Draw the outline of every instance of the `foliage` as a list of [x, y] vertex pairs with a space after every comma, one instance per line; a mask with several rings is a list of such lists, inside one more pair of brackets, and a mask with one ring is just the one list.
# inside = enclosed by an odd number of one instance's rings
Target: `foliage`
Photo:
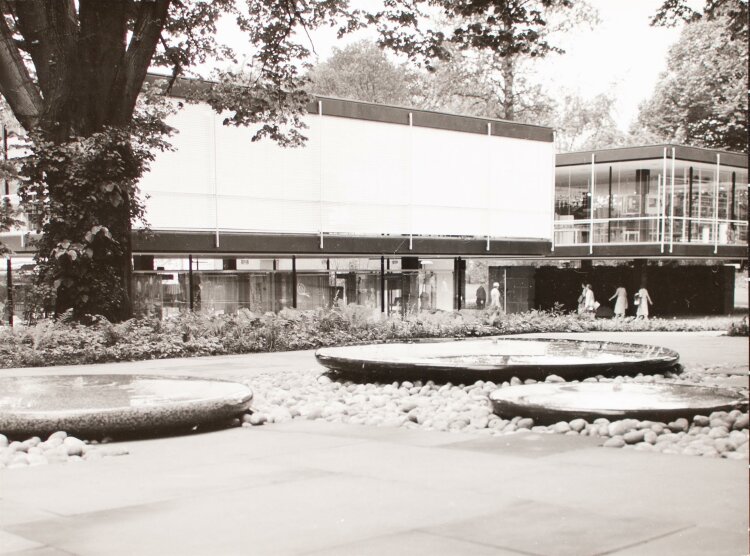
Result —
[[[651, 132], [663, 140], [705, 147], [747, 152], [748, 144], [747, 110], [748, 54], [747, 40], [732, 40], [730, 17], [720, 10], [711, 18], [701, 18], [685, 26], [679, 40], [670, 50], [667, 62], [667, 70], [661, 77], [650, 100], [641, 106], [636, 126]], [[747, 38], [747, 18], [744, 18], [744, 33]]]
[[150, 109], [137, 113], [131, 126], [105, 128], [99, 132], [60, 143], [32, 135], [28, 157], [23, 169], [26, 179], [19, 188], [21, 199], [27, 203], [41, 198], [45, 216], [40, 240], [36, 244], [36, 283], [38, 287], [52, 289], [44, 294], [43, 310], [53, 309], [58, 316], [71, 308], [76, 317], [97, 312], [112, 320], [121, 320], [129, 314], [129, 283], [123, 280], [122, 265], [130, 265], [130, 248], [131, 222], [143, 218], [143, 206], [138, 197], [138, 180], [157, 151], [168, 147], [161, 138], [170, 131], [163, 123], [162, 111], [153, 111], [153, 104]]
[[628, 141], [627, 135], [619, 130], [614, 119], [615, 98], [610, 94], [602, 93], [590, 99], [586, 99], [577, 94], [568, 92], [561, 97], [554, 119], [556, 130], [555, 138], [557, 150], [561, 152], [569, 152], [583, 150], [608, 148], [620, 146], [624, 146]]
[[390, 60], [383, 51], [370, 41], [362, 40], [339, 49], [335, 47], [329, 59], [314, 66], [307, 75], [311, 82], [310, 91], [315, 94], [385, 104], [405, 106], [413, 105], [418, 83], [416, 74], [404, 64], [398, 64]]
[[550, 312], [538, 311], [502, 316], [476, 312], [423, 312], [385, 318], [365, 307], [350, 305], [334, 310], [296, 311], [286, 309], [277, 314], [256, 315], [244, 309], [233, 315], [211, 316], [189, 313], [164, 320], [153, 318], [133, 319], [119, 323], [112, 323], [101, 317], [88, 317], [84, 325], [69, 314], [57, 320], [42, 320], [34, 325], [0, 329], [0, 367], [15, 367], [77, 364], [308, 349], [326, 346], [395, 341], [411, 341], [434, 338], [456, 338], [540, 332], [629, 331], [673, 331], [726, 329], [731, 319], [681, 320], [629, 320], [585, 319], [558, 310]]
[[694, 22], [703, 19], [711, 20], [720, 17], [726, 17], [732, 40], [737, 40], [747, 43], [748, 0], [706, 0], [702, 11], [696, 9], [696, 2], [685, 0], [664, 0], [651, 21], [653, 25], [673, 26], [681, 22]]
[[746, 315], [741, 321], [737, 322], [731, 322], [727, 330], [727, 336], [750, 336], [748, 318]]

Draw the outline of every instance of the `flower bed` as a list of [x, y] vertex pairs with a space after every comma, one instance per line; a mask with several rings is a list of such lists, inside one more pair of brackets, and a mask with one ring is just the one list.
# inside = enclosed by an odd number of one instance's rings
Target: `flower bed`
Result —
[[331, 346], [428, 338], [469, 337], [537, 332], [636, 331], [693, 331], [741, 329], [736, 318], [624, 320], [583, 319], [571, 314], [537, 311], [493, 317], [486, 314], [454, 312], [421, 313], [384, 318], [379, 313], [357, 306], [347, 306], [340, 309], [301, 312], [286, 309], [278, 314], [257, 315], [244, 310], [232, 315], [210, 316], [188, 313], [169, 319], [133, 319], [116, 325], [97, 317], [87, 326], [76, 322], [44, 320], [32, 326], [0, 329], [0, 368], [77, 364], [308, 349]]

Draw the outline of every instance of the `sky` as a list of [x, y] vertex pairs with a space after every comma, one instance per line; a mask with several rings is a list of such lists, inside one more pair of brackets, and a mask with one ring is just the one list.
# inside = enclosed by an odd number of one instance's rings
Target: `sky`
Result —
[[[680, 30], [676, 28], [651, 27], [649, 22], [663, 0], [587, 0], [598, 11], [600, 23], [592, 29], [575, 30], [558, 38], [556, 44], [566, 50], [564, 55], [551, 55], [538, 66], [538, 77], [548, 91], [569, 90], [590, 98], [602, 93], [611, 93], [616, 100], [614, 117], [619, 127], [626, 132], [637, 114], [639, 104], [650, 96], [660, 74], [666, 67], [666, 58], [669, 47], [678, 40]], [[332, 29], [318, 29], [310, 33], [318, 61], [323, 61], [331, 55], [333, 47], [341, 47], [361, 39], [374, 37], [373, 30], [366, 30], [337, 39]], [[378, 0], [350, 0], [353, 7], [372, 7]], [[222, 37], [241, 54], [243, 49], [231, 36]], [[222, 34], [232, 31], [219, 29]], [[242, 38], [238, 32], [237, 41]]]
[[[660, 73], [665, 70], [668, 48], [678, 40], [680, 30], [676, 28], [651, 27], [649, 23], [663, 0], [587, 0], [598, 11], [600, 22], [595, 28], [572, 32], [559, 38], [558, 43], [566, 52], [562, 55], [551, 55], [539, 65], [538, 76], [552, 93], [557, 89], [565, 89], [579, 92], [583, 96], [589, 98], [601, 93], [611, 92], [616, 100], [615, 122], [625, 132], [637, 115], [639, 103], [649, 98]], [[320, 30], [313, 33], [312, 38], [319, 59], [323, 60], [330, 56], [333, 47], [357, 40], [367, 35], [356, 35], [337, 40], [334, 33]], [[352, 0], [352, 5], [356, 5], [360, 0]]]
[[620, 128], [626, 131], [631, 121], [636, 117], [639, 103], [650, 96], [661, 72], [666, 69], [666, 59], [669, 47], [679, 39], [679, 28], [652, 27], [648, 23], [660, 4], [661, 0], [588, 0], [598, 10], [601, 23], [592, 30], [582, 33], [573, 33], [560, 39], [560, 46], [567, 52], [563, 55], [552, 56], [543, 62], [538, 72], [555, 85], [579, 91], [584, 97], [593, 97], [600, 93], [611, 92], [616, 99], [616, 120]]

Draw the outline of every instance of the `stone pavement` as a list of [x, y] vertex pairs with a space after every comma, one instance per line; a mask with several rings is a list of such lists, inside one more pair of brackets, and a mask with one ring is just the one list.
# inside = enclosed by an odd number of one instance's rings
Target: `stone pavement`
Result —
[[[131, 454], [94, 461], [0, 470], [0, 553], [31, 556], [120, 554], [209, 555], [520, 555], [742, 555], [748, 553], [748, 462], [600, 448], [598, 438], [522, 433], [497, 437], [468, 433], [446, 433], [297, 420], [286, 423], [170, 438], [121, 443]], [[157, 372], [235, 377], [276, 369], [307, 369], [314, 365], [311, 351], [77, 367], [67, 372]], [[647, 342], [677, 348], [687, 363], [701, 364], [715, 352], [725, 365], [747, 365], [747, 339], [718, 338], [710, 334], [650, 334]], [[21, 374], [52, 370], [5, 371]], [[623, 334], [618, 340], [637, 341]]]

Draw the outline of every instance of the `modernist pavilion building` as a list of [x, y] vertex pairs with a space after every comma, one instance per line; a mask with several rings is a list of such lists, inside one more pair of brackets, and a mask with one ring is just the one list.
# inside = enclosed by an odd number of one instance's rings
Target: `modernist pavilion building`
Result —
[[[480, 309], [494, 282], [498, 282], [507, 311], [554, 307], [555, 302], [574, 309], [581, 282], [591, 282], [598, 299], [604, 302], [622, 284], [631, 292], [647, 281], [657, 315], [725, 313], [733, 308], [734, 264], [747, 262], [747, 155], [668, 145], [555, 155], [552, 128], [319, 97], [309, 108], [306, 148], [282, 149], [270, 141], [250, 142], [251, 130], [226, 127], [208, 105], [188, 105], [173, 118], [175, 151], [160, 154], [142, 183], [151, 235], [134, 235], [135, 301], [138, 312], [167, 316], [183, 310], [224, 313], [246, 308], [254, 312], [277, 311], [285, 307], [304, 309], [354, 303], [382, 311]], [[27, 230], [5, 233], [1, 240], [12, 248], [14, 313], [21, 314], [28, 279], [24, 274], [33, 254]], [[7, 299], [8, 288], [0, 286], [0, 301]]]

